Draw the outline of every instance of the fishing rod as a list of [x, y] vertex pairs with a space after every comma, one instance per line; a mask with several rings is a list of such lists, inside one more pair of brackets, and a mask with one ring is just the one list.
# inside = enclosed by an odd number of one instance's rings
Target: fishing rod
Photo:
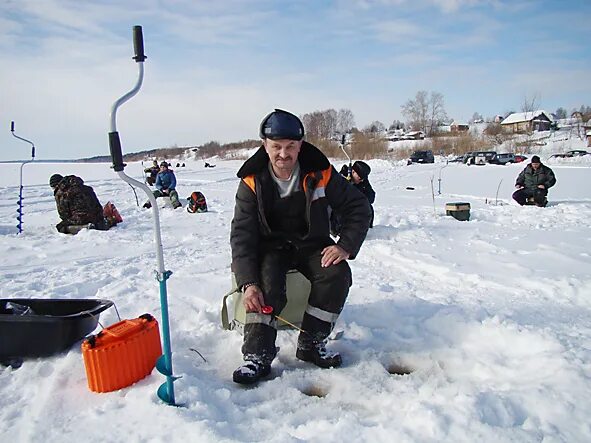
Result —
[[14, 137], [30, 144], [32, 148], [31, 151], [31, 160], [21, 162], [20, 167], [19, 195], [19, 200], [17, 201], [18, 207], [17, 212], [18, 214], [16, 218], [18, 222], [17, 226], [19, 235], [22, 232], [23, 216], [23, 206], [22, 202], [23, 198], [23, 186], [22, 182], [23, 176], [23, 168], [25, 164], [33, 162], [35, 158], [35, 147], [33, 142], [29, 140], [19, 136], [15, 134], [14, 129], [15, 126], [14, 121], [11, 121], [11, 132]]
[[159, 283], [162, 318], [162, 332], [164, 353], [158, 360], [156, 364], [157, 370], [166, 376], [166, 382], [160, 386], [157, 392], [158, 397], [167, 404], [176, 406], [173, 383], [178, 377], [173, 376], [171, 343], [170, 336], [166, 282], [173, 272], [165, 270], [160, 227], [159, 210], [154, 196], [150, 188], [145, 184], [125, 174], [124, 169], [126, 165], [123, 161], [123, 157], [120, 139], [116, 124], [116, 114], [119, 107], [138, 93], [142, 85], [144, 74], [144, 64], [145, 59], [142, 26], [133, 26], [133, 39], [135, 56], [132, 58], [138, 63], [138, 78], [136, 84], [131, 90], [115, 101], [111, 108], [110, 119], [109, 146], [114, 170], [122, 180], [131, 185], [134, 185], [145, 191], [151, 204], [154, 226], [154, 236], [158, 269], [154, 272]]
[[441, 183], [442, 179], [441, 177], [442, 169], [445, 169], [448, 165], [448, 163], [446, 163], [445, 166], [444, 166], [439, 169], [438, 186], [438, 195], [441, 195]]
[[352, 163], [351, 158], [345, 149], [346, 141], [346, 134], [342, 134], [340, 146], [340, 148], [348, 159], [349, 163], [347, 167], [347, 175], [346, 179], [350, 181], [352, 177]]

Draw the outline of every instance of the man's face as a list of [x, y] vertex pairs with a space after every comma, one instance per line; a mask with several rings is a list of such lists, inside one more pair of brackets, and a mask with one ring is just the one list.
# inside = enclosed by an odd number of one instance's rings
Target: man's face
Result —
[[540, 163], [533, 163], [532, 161], [531, 165], [534, 170], [536, 170], [540, 167]]
[[166, 165], [161, 165], [160, 167], [160, 171], [163, 172], [169, 169], [168, 168]]
[[354, 170], [352, 170], [351, 174], [353, 182], [356, 184], [360, 183], [362, 180], [358, 173]]
[[302, 143], [302, 141], [288, 140], [289, 139], [277, 140], [265, 139], [263, 142], [265, 149], [269, 157], [274, 170], [279, 172], [280, 171], [287, 173], [291, 173], [296, 163]]

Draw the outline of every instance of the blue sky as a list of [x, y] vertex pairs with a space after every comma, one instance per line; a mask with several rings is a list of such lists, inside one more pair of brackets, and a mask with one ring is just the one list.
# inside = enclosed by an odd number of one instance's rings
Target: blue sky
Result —
[[30, 150], [10, 135], [10, 121], [15, 120], [17, 133], [36, 142], [39, 158], [77, 158], [108, 153], [107, 136], [111, 103], [134, 85], [138, 68], [132, 60], [131, 26], [143, 25], [146, 55], [144, 86], [138, 95], [120, 109], [117, 122], [125, 153], [156, 147], [195, 145], [212, 140], [227, 142], [257, 137], [259, 120], [276, 106], [298, 114], [331, 108], [351, 108], [359, 128], [377, 119], [388, 125], [395, 119], [403, 120], [401, 105], [421, 90], [442, 92], [448, 116], [465, 122], [477, 111], [486, 117], [520, 109], [525, 98], [537, 97], [539, 107], [552, 112], [561, 105], [567, 109], [591, 104], [591, 1], [415, 0], [366, 0], [302, 1], [234, 0], [202, 1], [180, 0], [76, 1], [66, 0], [5, 0], [0, 3], [0, 160], [27, 158]]

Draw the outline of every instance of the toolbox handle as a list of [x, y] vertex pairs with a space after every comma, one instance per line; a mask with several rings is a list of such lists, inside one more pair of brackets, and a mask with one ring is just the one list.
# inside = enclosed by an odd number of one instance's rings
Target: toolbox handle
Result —
[[[137, 318], [129, 321], [131, 321], [135, 323], [140, 322], [145, 323], [150, 322], [154, 320], [154, 318], [151, 314], [145, 313], [147, 314], [143, 314]], [[97, 338], [100, 334], [104, 333], [108, 335], [110, 335], [116, 338], [118, 338], [122, 337], [122, 334], [119, 334], [114, 332], [110, 329], [106, 328], [104, 328], [97, 334]]]

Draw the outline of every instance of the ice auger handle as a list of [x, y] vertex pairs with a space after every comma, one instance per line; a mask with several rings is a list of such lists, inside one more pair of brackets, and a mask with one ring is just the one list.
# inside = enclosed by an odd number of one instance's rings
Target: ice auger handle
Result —
[[11, 132], [14, 132], [14, 121], [11, 121]]
[[110, 152], [113, 164], [113, 168], [115, 172], [123, 171], [126, 165], [124, 164], [120, 139], [118, 132], [109, 132], [109, 144]]
[[138, 25], [133, 27], [133, 39], [135, 55], [133, 58], [136, 62], [141, 62], [145, 61], [146, 57], [144, 54], [144, 49], [143, 38], [142, 27]]

